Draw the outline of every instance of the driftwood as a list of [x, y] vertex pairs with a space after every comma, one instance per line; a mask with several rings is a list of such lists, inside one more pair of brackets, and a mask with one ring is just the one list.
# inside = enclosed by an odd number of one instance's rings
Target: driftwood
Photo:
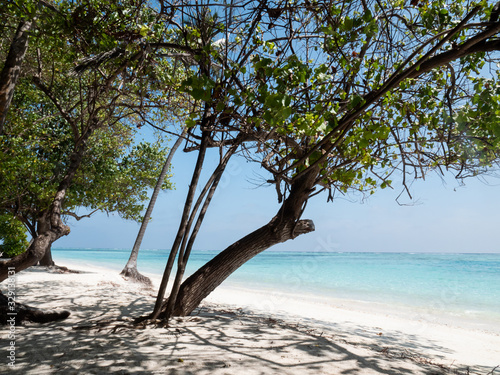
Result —
[[46, 323], [54, 321], [64, 320], [70, 315], [70, 311], [64, 311], [46, 310], [33, 307], [16, 302], [14, 305], [12, 299], [9, 305], [9, 298], [0, 292], [0, 324], [5, 325], [19, 325], [22, 323], [27, 321], [37, 323]]

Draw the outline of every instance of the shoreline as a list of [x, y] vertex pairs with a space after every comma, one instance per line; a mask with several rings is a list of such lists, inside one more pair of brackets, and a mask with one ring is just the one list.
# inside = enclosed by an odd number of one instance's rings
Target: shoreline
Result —
[[[494, 257], [468, 257], [462, 258], [460, 254], [434, 255], [400, 253], [395, 257], [391, 254], [365, 253], [361, 256], [356, 253], [325, 255], [310, 252], [270, 252], [261, 255], [244, 266], [225, 281], [224, 286], [263, 291], [262, 294], [291, 294], [317, 301], [323, 299], [345, 301], [353, 301], [360, 307], [366, 302], [370, 302], [370, 312], [373, 306], [389, 305], [401, 311], [404, 316], [415, 311], [424, 316], [435, 312], [452, 320], [462, 318], [473, 324], [477, 321], [483, 321], [500, 328], [500, 302], [498, 298], [500, 291], [500, 279], [497, 275], [500, 265], [500, 254], [489, 254]], [[62, 251], [56, 258], [61, 262], [87, 262], [91, 265], [100, 266], [105, 263], [107, 268], [112, 268], [121, 271], [129, 256], [129, 251], [119, 250], [109, 253], [93, 250], [90, 256], [81, 250], [75, 253]], [[162, 276], [166, 260], [158, 255], [159, 251], [143, 252], [138, 261], [139, 271]], [[186, 275], [193, 273], [210, 259], [209, 252], [194, 252], [186, 271]], [[276, 254], [290, 254], [283, 259], [277, 262]], [[477, 265], [484, 265], [486, 274], [482, 274]]]
[[[177, 320], [168, 331], [174, 331], [173, 336], [160, 329], [145, 329], [136, 336], [131, 330], [122, 333], [140, 349], [160, 358], [171, 356], [182, 361], [167, 364], [181, 373], [233, 374], [245, 360], [269, 370], [263, 373], [289, 374], [296, 373], [341, 373], [335, 369], [358, 368], [359, 358], [372, 358], [379, 365], [370, 364], [369, 369], [353, 373], [365, 374], [428, 373], [429, 362], [434, 372], [449, 368], [460, 371], [469, 367], [471, 374], [486, 374], [500, 364], [500, 335], [456, 325], [446, 325], [427, 321], [417, 316], [399, 316], [392, 311], [370, 309], [347, 303], [317, 304], [296, 296], [280, 294], [266, 295], [250, 290], [235, 289], [230, 286], [221, 286], [210, 295], [195, 316]], [[119, 316], [125, 319], [138, 316], [151, 311], [161, 277], [145, 273], [154, 283], [154, 290], [148, 290], [124, 280], [116, 270], [62, 261], [63, 266], [86, 273], [66, 274], [51, 273], [38, 269], [23, 271], [17, 275], [18, 301], [35, 306], [70, 310], [72, 314], [67, 320], [46, 325], [30, 324], [19, 328], [20, 342], [19, 373], [52, 373], [51, 366], [58, 366], [67, 373], [83, 360], [81, 351], [75, 347], [60, 358], [53, 353], [44, 359], [45, 365], [28, 362], [30, 350], [39, 350], [46, 334], [55, 341], [64, 342], [69, 338], [83, 333], [73, 331], [75, 326]], [[208, 366], [207, 358], [196, 365], [196, 350], [201, 344], [217, 352], [222, 362]], [[106, 342], [114, 339], [93, 331], [87, 331], [89, 337], [98, 337], [103, 342], [102, 353], [95, 353], [95, 348], [89, 352], [105, 357], [107, 361], [115, 361], [116, 350], [107, 350]], [[158, 345], [168, 348], [172, 338], [190, 339], [185, 344], [186, 352], [171, 348], [166, 352], [158, 349]], [[292, 336], [296, 338], [276, 352], [272, 339], [281, 340]], [[301, 368], [299, 364], [310, 363], [311, 358], [322, 358], [321, 365], [314, 371], [308, 366]], [[358, 358], [356, 363], [346, 359], [340, 362], [334, 359], [347, 351]], [[201, 340], [202, 335], [214, 336], [225, 338], [216, 344], [207, 339]], [[250, 342], [247, 334], [251, 329], [268, 333], [254, 336]], [[298, 351], [297, 342], [316, 342]], [[118, 369], [133, 372], [129, 365], [121, 364]], [[224, 320], [233, 334], [217, 324]], [[408, 371], [400, 372], [391, 370], [395, 365]], [[275, 358], [272, 365], [264, 359], [269, 355]], [[263, 350], [258, 356], [245, 351]], [[161, 371], [153, 366], [148, 372]], [[141, 345], [138, 337], [150, 345]], [[291, 367], [284, 364], [290, 361], [296, 364]], [[327, 348], [318, 353], [318, 346]], [[7, 334], [2, 327], [2, 338]], [[182, 334], [177, 338], [176, 328]], [[78, 370], [89, 368], [83, 365]], [[236, 352], [228, 347], [238, 348]], [[221, 363], [232, 367], [226, 368]]]
[[[309, 294], [302, 290], [295, 291], [291, 290], [254, 285], [247, 287], [241, 286], [241, 281], [235, 282], [228, 280], [221, 285], [207, 298], [222, 304], [245, 305], [250, 309], [280, 314], [281, 306], [291, 306], [298, 299], [321, 310], [330, 307], [351, 311], [357, 311], [380, 315], [385, 315], [389, 309], [394, 317], [420, 321], [436, 324], [481, 331], [500, 335], [500, 311], [496, 314], [488, 314], [483, 311], [470, 311], [469, 315], [448, 309], [446, 303], [448, 296], [427, 301], [425, 305], [411, 305], [395, 301], [389, 301], [385, 303], [378, 301], [370, 301], [316, 294]], [[98, 269], [105, 271], [121, 273], [123, 266], [107, 267], [86, 262], [81, 266]], [[150, 272], [142, 272], [139, 267], [139, 272], [153, 280], [157, 291], [162, 275]], [[78, 268], [78, 264], [72, 259], [59, 258], [62, 265], [68, 264]], [[287, 312], [297, 315], [303, 315], [299, 306], [292, 311]], [[231, 303], [234, 299], [238, 303]], [[246, 298], [237, 298], [244, 295]], [[287, 311], [281, 311], [286, 315]]]

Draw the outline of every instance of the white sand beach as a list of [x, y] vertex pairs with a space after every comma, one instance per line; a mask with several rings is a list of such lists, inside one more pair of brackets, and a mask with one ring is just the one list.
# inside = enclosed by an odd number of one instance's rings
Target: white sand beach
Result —
[[[63, 263], [67, 267], [84, 272], [59, 274], [36, 268], [16, 274], [16, 301], [38, 307], [71, 310], [71, 316], [64, 321], [47, 324], [27, 324], [15, 328], [15, 366], [9, 366], [9, 328], [1, 327], [2, 339], [0, 373], [25, 374], [239, 374], [390, 374], [500, 374], [500, 327], [472, 326], [459, 320], [445, 323], [417, 314], [394, 313], [388, 306], [374, 308], [344, 301], [311, 301], [298, 296], [242, 290], [222, 286], [206, 299], [193, 316], [173, 319], [170, 328], [132, 329], [123, 325], [133, 318], [152, 312], [157, 289], [148, 289], [124, 280], [115, 270]], [[112, 318], [124, 320], [100, 328], [80, 329]], [[153, 280], [156, 287], [160, 281], [157, 276]]]

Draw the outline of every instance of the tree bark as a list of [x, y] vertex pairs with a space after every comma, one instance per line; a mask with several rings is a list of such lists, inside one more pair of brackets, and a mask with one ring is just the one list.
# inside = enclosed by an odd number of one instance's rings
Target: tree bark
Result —
[[276, 231], [276, 226], [272, 221], [266, 225], [246, 236], [233, 244], [202, 267], [191, 276], [182, 284], [177, 297], [177, 302], [173, 312], [173, 316], [186, 316], [191, 314], [193, 310], [197, 308], [204, 298], [205, 298], [235, 271], [250, 259], [272, 246], [294, 238], [298, 235], [314, 231], [314, 225], [312, 220], [300, 220], [296, 226], [301, 226], [302, 232], [298, 233], [294, 236], [289, 235], [296, 224], [290, 220], [284, 225], [280, 231]]
[[[226, 153], [215, 170], [199, 196], [198, 200], [192, 212], [178, 257], [178, 267], [171, 292], [163, 314], [162, 319], [167, 323], [172, 315], [178, 295], [185, 269], [187, 263], [193, 246], [200, 228], [212, 199], [229, 160], [239, 146], [238, 141]], [[195, 226], [188, 239], [188, 234], [197, 212], [202, 202], [203, 205], [196, 221]], [[209, 194], [204, 198], [207, 192]]]
[[314, 223], [310, 220], [299, 220], [309, 196], [313, 189], [318, 173], [318, 168], [313, 168], [292, 184], [290, 194], [275, 217], [267, 224], [234, 243], [198, 270], [183, 283], [180, 288], [173, 313], [174, 316], [185, 316], [190, 314], [201, 302], [205, 298], [236, 270], [253, 257], [274, 245], [293, 239], [299, 235], [314, 231]]
[[153, 210], [155, 204], [160, 191], [171, 164], [172, 159], [176, 151], [182, 142], [185, 129], [178, 138], [171, 149], [159, 177], [151, 198], [135, 242], [128, 261], [124, 268], [120, 274], [133, 280], [147, 285], [152, 286], [151, 280], [147, 277], [139, 273], [137, 266], [138, 253]]
[[151, 315], [152, 319], [157, 319], [161, 311], [163, 301], [174, 261], [187, 229], [189, 222], [190, 213], [196, 191], [203, 166], [205, 158], [207, 146], [207, 141], [209, 137], [209, 132], [205, 130], [202, 134], [202, 139], [200, 148], [198, 152], [198, 156], [189, 187], [187, 195], [179, 228], [171, 250], [167, 262], [162, 278], [154, 308]]
[[3, 68], [0, 74], [0, 135], [3, 134], [4, 125], [8, 109], [10, 105], [21, 69], [21, 66], [25, 56], [28, 46], [28, 33], [32, 25], [32, 21], [22, 20], [19, 25], [13, 40]]
[[[60, 183], [50, 208], [45, 212], [39, 220], [40, 227], [48, 229], [34, 238], [27, 251], [14, 257], [8, 261], [0, 263], [0, 282], [6, 280], [11, 272], [17, 273], [36, 264], [42, 259], [52, 243], [61, 237], [69, 234], [70, 230], [68, 226], [64, 224], [61, 218], [63, 201], [83, 158], [86, 142], [93, 130], [91, 127], [79, 140], [78, 145], [75, 149], [70, 158], [70, 162], [67, 173]], [[45, 311], [15, 302], [18, 310], [18, 315], [16, 315], [16, 325], [25, 320], [43, 323], [64, 319], [71, 314], [67, 311], [60, 312], [49, 311]], [[11, 312], [11, 307], [7, 298], [0, 292], [0, 314], [4, 317], [9, 316], [5, 312]]]
[[53, 260], [51, 252], [51, 243], [48, 248], [46, 250], [44, 256], [40, 259], [39, 264], [40, 266], [44, 266], [51, 267], [55, 266], [55, 262]]
[[[46, 266], [50, 267], [55, 266], [55, 264], [52, 258], [51, 249], [51, 245], [50, 243], [48, 247], [45, 251], [45, 253], [38, 263], [41, 266]], [[44, 213], [41, 218], [37, 221], [37, 232], [40, 233], [44, 233], [50, 229], [50, 223], [46, 218], [46, 214], [48, 213]]]
[[65, 194], [66, 190], [58, 191], [55, 199], [49, 214], [46, 219], [50, 221], [52, 225], [50, 229], [36, 237], [26, 251], [23, 253], [14, 257], [8, 261], [0, 263], [0, 282], [4, 281], [8, 276], [8, 269], [13, 268], [16, 273], [19, 272], [36, 264], [42, 259], [46, 251], [51, 245], [55, 241], [61, 237], [67, 235], [70, 231], [69, 227], [64, 224], [60, 218], [60, 203]]

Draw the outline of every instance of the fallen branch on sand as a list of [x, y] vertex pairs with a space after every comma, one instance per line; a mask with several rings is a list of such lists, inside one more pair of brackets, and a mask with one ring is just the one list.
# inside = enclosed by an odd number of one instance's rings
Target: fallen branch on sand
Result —
[[33, 307], [16, 302], [13, 306], [9, 303], [9, 299], [4, 294], [0, 292], [0, 324], [7, 325], [7, 324], [18, 325], [26, 321], [37, 323], [46, 323], [55, 321], [63, 320], [70, 316], [70, 312], [65, 310], [61, 311], [49, 310], [45, 310]]

